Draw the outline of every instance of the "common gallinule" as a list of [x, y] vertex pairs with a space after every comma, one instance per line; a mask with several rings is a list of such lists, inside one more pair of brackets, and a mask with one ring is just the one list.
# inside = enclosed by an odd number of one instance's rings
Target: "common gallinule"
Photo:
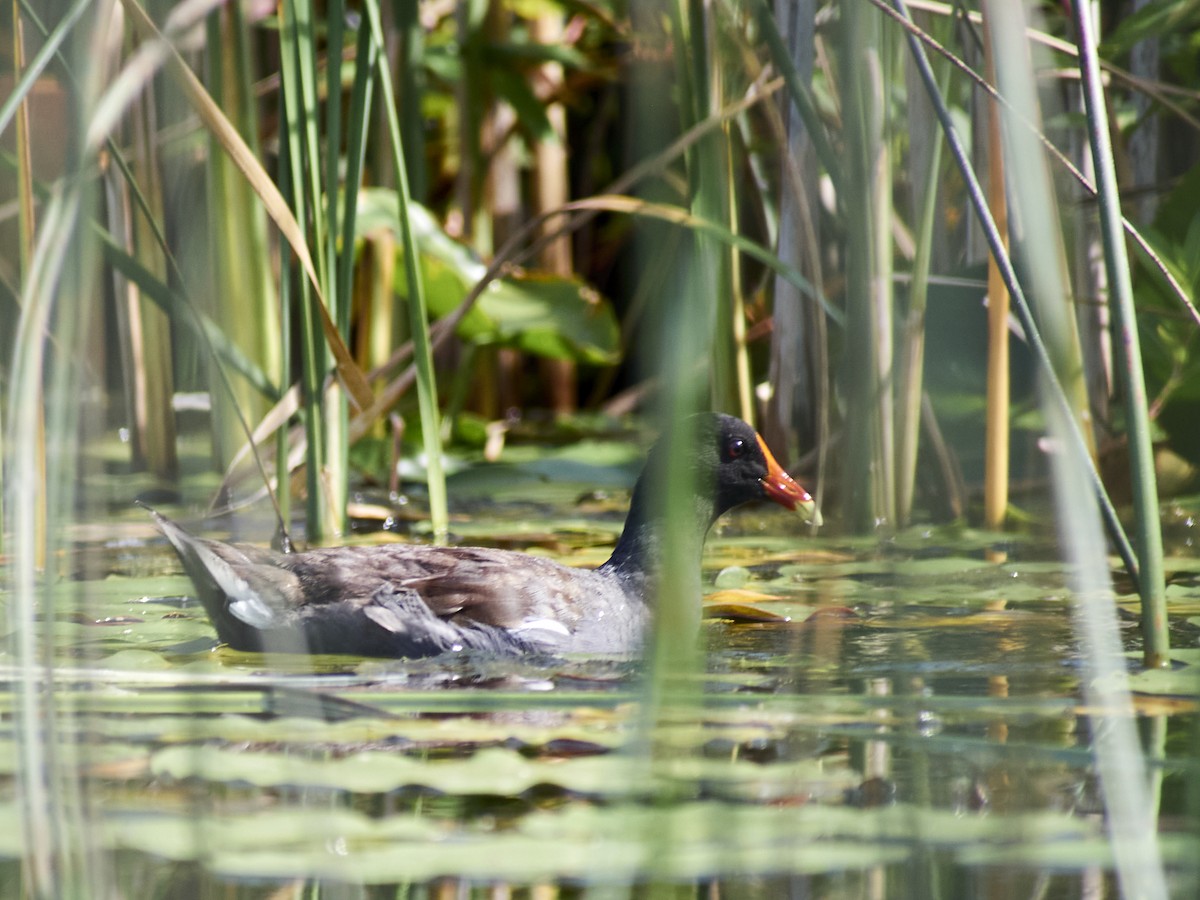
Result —
[[[179, 555], [222, 642], [238, 650], [343, 654], [384, 657], [417, 657], [467, 649], [497, 652], [625, 652], [638, 648], [653, 605], [653, 579], [659, 565], [661, 486], [666, 479], [666, 467], [676, 464], [661, 441], [652, 451], [634, 490], [625, 528], [610, 558], [595, 570], [574, 568], [526, 554], [490, 548], [398, 544], [328, 548], [285, 554], [258, 547], [197, 538], [151, 509], [154, 518]], [[750, 500], [770, 500], [812, 518], [816, 509], [808, 493], [778, 465], [761, 437], [746, 423], [728, 415], [702, 414], [689, 421], [695, 445], [690, 456], [697, 490], [690, 521], [682, 523], [696, 572], [705, 535], [719, 515]]]

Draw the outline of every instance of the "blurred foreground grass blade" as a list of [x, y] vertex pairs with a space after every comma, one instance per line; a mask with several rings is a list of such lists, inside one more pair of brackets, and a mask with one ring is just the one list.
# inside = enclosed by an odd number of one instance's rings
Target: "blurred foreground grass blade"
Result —
[[[1050, 455], [1059, 539], [1070, 565], [1067, 579], [1074, 595], [1074, 617], [1084, 654], [1083, 695], [1095, 711], [1091, 733], [1104, 802], [1106, 830], [1123, 896], [1163, 900], [1168, 896], [1140, 736], [1136, 727], [1111, 582], [1098, 519], [1096, 498], [1084, 475], [1091, 457], [1085, 444], [1067, 436], [1078, 427], [1076, 410], [1048, 392], [1042, 394], [1042, 408], [1055, 449]], [[1063, 365], [1078, 365], [1074, 308], [1059, 291], [1066, 280], [1065, 257], [1055, 237], [1061, 233], [1047, 159], [1035, 137], [1006, 118], [1004, 124], [1007, 182], [1013, 220], [1022, 224], [1022, 241], [1016, 243], [1037, 305], [1039, 327], [1056, 370], [1046, 370], [1041, 381], [1048, 382], [1055, 373], [1064, 377]], [[1001, 0], [987, 0], [998, 88], [1015, 108], [1031, 112], [1040, 109], [1033, 62], [1028, 49], [1023, 5]], [[1139, 583], [1145, 578], [1145, 569], [1139, 569]]]
[[[95, 0], [77, 0], [64, 13], [52, 30], [44, 30], [44, 38], [38, 51], [31, 62], [22, 71], [21, 60], [23, 51], [19, 54], [14, 53], [15, 71], [20, 73], [11, 92], [0, 105], [0, 133], [4, 132], [27, 98], [34, 85], [54, 55], [58, 53], [77, 22]], [[20, 7], [27, 5], [28, 0], [13, 0], [13, 22], [20, 23]], [[14, 28], [13, 41], [21, 41], [21, 28]], [[40, 20], [34, 20], [41, 26]]]
[[[646, 649], [650, 670], [644, 684], [634, 746], [644, 781], [658, 808], [667, 809], [680, 799], [680, 782], [668, 773], [679, 752], [672, 744], [671, 724], [692, 718], [701, 703], [698, 674], [703, 670], [698, 648], [700, 584], [688, 533], [697, 486], [692, 465], [675, 463], [656, 475], [662, 490], [654, 499], [663, 526], [661, 571], [652, 587], [655, 605], [652, 644]], [[693, 229], [669, 256], [662, 251], [671, 244], [671, 235], [662, 229], [647, 229], [648, 246], [640, 248], [655, 269], [668, 270], [645, 335], [644, 375], [658, 378], [663, 386], [655, 411], [662, 424], [660, 441], [666, 441], [668, 459], [687, 460], [694, 454], [695, 428], [687, 416], [721, 397], [714, 389], [712, 366], [698, 366], [696, 362], [713, 358], [713, 327], [727, 328], [728, 322], [717, 323], [720, 291], [728, 291], [727, 284], [717, 285], [719, 258], [727, 252], [710, 234]], [[655, 27], [670, 21], [674, 42], [675, 81], [680, 93], [680, 115], [685, 129], [707, 119], [707, 85], [704, 4], [690, 0], [659, 0], [643, 9], [656, 19]], [[722, 212], [724, 172], [719, 163], [719, 133], [708, 133], [686, 152], [687, 194], [691, 209], [677, 211], [688, 219], [715, 223], [715, 228], [728, 233]], [[649, 126], [639, 137], [642, 146], [661, 147], [674, 132], [673, 124], [662, 120], [656, 98], [671, 89], [664, 69], [647, 69], [631, 119]], [[684, 839], [672, 821], [664, 818], [648, 821], [637, 837], [652, 859], [669, 859]]]
[[[1045, 152], [1036, 135], [1044, 131], [1037, 87], [1020, 76], [1033, 67], [1029, 41], [1008, 44], [1007, 49], [1021, 58], [1002, 59], [998, 51], [993, 52], [999, 93], [1010, 101], [1001, 118], [1007, 190], [1011, 197], [1015, 186], [1036, 188], [1027, 194], [1040, 199], [1038, 209], [1047, 215], [1023, 219], [1016, 210], [1010, 218], [1015, 234], [1014, 247], [1019, 258], [1030, 259], [1034, 253], [1045, 254], [1042, 265], [1021, 269], [1034, 305], [1035, 319], [1045, 342], [1056, 378], [1069, 405], [1090, 456], [1096, 458], [1095, 433], [1088, 399], [1077, 316], [1057, 316], [1058, 308], [1074, 309], [1074, 299], [1066, 263], [1067, 255], [1057, 197]], [[993, 16], [998, 14], [997, 4], [989, 2], [989, 37], [996, 42]], [[1020, 9], [1020, 4], [1004, 9], [1007, 15]], [[1012, 111], [1020, 109], [1022, 121], [1017, 121]], [[1033, 132], [1023, 126], [1026, 120], [1035, 126]], [[1062, 328], [1062, 334], [1052, 333], [1053, 328]], [[1055, 251], [1051, 264], [1049, 250]]]
[[[39, 676], [50, 662], [45, 653], [53, 646], [53, 611], [44, 602], [57, 573], [44, 568], [42, 561], [52, 557], [52, 535], [62, 531], [45, 527], [48, 518], [58, 523], [55, 501], [63, 501], [65, 482], [73, 484], [73, 473], [56, 471], [61, 466], [70, 466], [73, 439], [60, 446], [54, 473], [60, 484], [50, 491], [43, 431], [43, 379], [57, 302], [66, 304], [69, 294], [64, 285], [66, 261], [71, 258], [84, 187], [77, 183], [71, 190], [56, 189], [45, 208], [39, 239], [23, 282], [21, 306], [9, 376], [6, 505], [10, 560], [7, 570], [11, 600], [6, 604], [13, 656], [20, 671], [15, 700], [15, 733], [18, 761], [15, 788], [25, 836], [25, 861], [33, 897], [71, 896], [73, 881], [70, 860], [72, 810], [64, 808], [64, 801], [76, 791], [64, 791], [54, 747], [61, 715], [54, 692], [43, 689]], [[70, 396], [55, 397], [55, 401], [75, 408]], [[69, 310], [63, 318], [72, 319], [79, 310]]]
[[1144, 663], [1148, 668], [1168, 665], [1169, 641], [1159, 504], [1147, 399], [1132, 287], [1124, 237], [1116, 175], [1109, 135], [1109, 123], [1101, 81], [1090, 4], [1076, 2], [1072, 8], [1078, 35], [1079, 58], [1091, 150], [1096, 176], [1103, 242], [1114, 317], [1115, 345], [1126, 413], [1126, 426], [1130, 451], [1140, 573], [1141, 619], [1144, 648]]
[[[51, 187], [21, 280], [19, 313], [7, 377], [6, 492], [5, 524], [11, 537], [5, 575], [11, 592], [5, 605], [13, 659], [15, 794], [21, 833], [22, 874], [27, 897], [48, 898], [110, 895], [114, 888], [97, 862], [87, 789], [81, 778], [85, 769], [87, 745], [78, 738], [92, 731], [78, 720], [80, 694], [52, 691], [46, 680], [54, 664], [58, 615], [70, 615], [71, 609], [56, 609], [51, 588], [58, 579], [59, 542], [68, 529], [70, 511], [75, 509], [81, 417], [83, 347], [94, 311], [98, 309], [95, 243], [89, 223], [97, 213], [96, 158], [77, 143], [66, 156], [64, 175]], [[89, 7], [86, 37], [73, 44], [81, 86], [73, 96], [76, 134], [93, 112], [112, 25], [113, 4], [102, 2]], [[46, 441], [40, 435], [45, 414]]]
[[11, 563], [6, 567], [11, 598], [6, 608], [14, 658], [23, 675], [16, 686], [15, 737], [19, 756], [15, 786], [27, 843], [25, 861], [34, 896], [52, 897], [59, 884], [53, 858], [56, 809], [43, 765], [45, 736], [42, 728], [54, 719], [45, 704], [52, 694], [40, 688], [36, 675], [42, 668], [40, 635], [48, 620], [39, 604], [39, 586], [45, 590], [48, 573], [40, 572], [38, 561], [46, 556], [46, 530], [38, 525], [46, 499], [42, 474], [44, 450], [37, 438], [43, 411], [43, 371], [54, 300], [62, 274], [80, 201], [77, 189], [66, 197], [58, 186], [44, 208], [42, 232], [22, 285], [21, 309], [10, 363], [8, 401], [6, 529], [10, 536]]
[[[21, 75], [16, 90], [6, 103], [5, 113], [16, 118], [16, 137], [18, 214], [18, 247], [17, 260], [20, 274], [28, 276], [36, 234], [36, 219], [33, 198], [33, 176], [29, 137], [28, 94], [41, 67], [50, 56], [44, 47], [41, 66], [35, 65]], [[21, 74], [25, 54], [23, 34], [18, 3], [14, 0], [12, 6], [13, 22], [12, 46], [14, 75]], [[4, 475], [3, 452], [5, 442], [2, 436], [4, 421], [0, 414], [0, 553], [4, 549], [3, 502]], [[43, 404], [39, 402], [35, 434], [30, 438], [39, 444], [38, 457], [44, 460], [45, 428]], [[39, 547], [44, 545], [45, 519], [44, 489], [45, 469], [40, 472], [42, 489], [39, 494], [43, 499], [36, 523]], [[58, 29], [64, 37], [70, 26], [65, 24]], [[45, 558], [40, 556], [36, 561], [39, 567], [45, 566]], [[0, 119], [0, 132], [5, 127]]]
[[[962, 142], [951, 114], [940, 92], [916, 28], [908, 15], [905, 0], [891, 0], [898, 19], [905, 23], [910, 50], [937, 114], [949, 148], [965, 184], [972, 209], [978, 217], [990, 250], [996, 261], [1012, 299], [1027, 340], [1046, 376], [1041, 383], [1054, 402], [1070, 414], [1073, 408], [1055, 374], [1055, 369], [1001, 236], [990, 213], [985, 194], [971, 165], [968, 152]], [[1081, 458], [1089, 483], [1099, 502], [1106, 529], [1133, 581], [1138, 582], [1138, 562], [1122, 525], [1110, 500], [1088, 449], [1089, 445], [1074, 415], [1065, 416], [1067, 423], [1066, 435], [1083, 450]]]
[[418, 253], [408, 211], [410, 197], [406, 172], [404, 148], [386, 55], [382, 51], [384, 44], [377, 0], [366, 0], [364, 6], [376, 47], [376, 67], [388, 128], [397, 183], [399, 222], [407, 283], [409, 319], [414, 353], [418, 401], [426, 461], [426, 477], [429, 494], [431, 528], [436, 540], [443, 540], [448, 531], [448, 517], [445, 478], [443, 467], [437, 391], [429, 334], [429, 326]]

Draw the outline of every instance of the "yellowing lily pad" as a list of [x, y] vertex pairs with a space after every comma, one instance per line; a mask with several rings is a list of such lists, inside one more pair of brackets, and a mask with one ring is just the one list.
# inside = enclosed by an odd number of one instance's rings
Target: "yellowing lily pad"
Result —
[[722, 602], [704, 605], [704, 614], [709, 617], [724, 618], [737, 621], [752, 622], [788, 622], [793, 620], [788, 616], [769, 611], [763, 608], [749, 604], [729, 602]]

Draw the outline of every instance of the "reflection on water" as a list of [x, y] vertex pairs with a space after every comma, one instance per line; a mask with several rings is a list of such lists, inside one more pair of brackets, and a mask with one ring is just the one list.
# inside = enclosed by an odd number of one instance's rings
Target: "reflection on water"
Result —
[[[737, 584], [736, 602], [713, 598], [755, 622], [712, 619], [704, 627], [708, 653], [699, 706], [667, 707], [651, 735], [638, 711], [644, 673], [637, 660], [456, 658], [415, 661], [279, 659], [212, 649], [212, 633], [163, 547], [122, 555], [139, 576], [84, 583], [55, 634], [63, 663], [54, 691], [77, 700], [59, 735], [78, 746], [92, 818], [90, 835], [127, 891], [147, 897], [247, 897], [506, 896], [510, 887], [536, 887], [539, 896], [671, 895], [713, 897], [1072, 897], [1116, 895], [1090, 753], [1090, 729], [1103, 722], [1104, 711], [1081, 708], [1079, 665], [1061, 573], [1047, 560], [988, 562], [978, 544], [831, 550], [827, 543], [730, 537], [712, 547], [708, 583]], [[1177, 896], [1195, 896], [1200, 883], [1194, 840], [1187, 837], [1186, 785], [1194, 782], [1195, 696], [1139, 697], [1148, 752], [1164, 759], [1162, 843]], [[0, 834], [0, 896], [18, 896], [22, 836], [14, 800], [0, 806], [11, 825]], [[12, 797], [15, 737], [7, 714], [6, 795]], [[1131, 651], [1138, 639], [1132, 623], [1124, 636]]]

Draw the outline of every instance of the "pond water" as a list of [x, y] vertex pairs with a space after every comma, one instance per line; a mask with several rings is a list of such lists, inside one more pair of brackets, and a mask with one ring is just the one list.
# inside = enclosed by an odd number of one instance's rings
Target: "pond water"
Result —
[[[653, 691], [638, 660], [604, 658], [510, 660], [474, 657], [412, 661], [264, 657], [221, 649], [172, 553], [139, 513], [76, 532], [75, 559], [105, 559], [109, 577], [64, 582], [57, 589], [52, 639], [60, 665], [36, 677], [40, 719], [33, 725], [15, 714], [22, 677], [5, 657], [0, 897], [20, 897], [25, 834], [16, 772], [27, 728], [41, 729], [59, 791], [76, 792], [81, 841], [120, 896], [145, 898], [558, 896], [817, 897], [1097, 897], [1118, 895], [1091, 737], [1107, 713], [1085, 707], [1069, 597], [1051, 539], [916, 529], [882, 541], [808, 536], [781, 511], [750, 508], [727, 517], [711, 537], [705, 559], [704, 669]], [[1200, 840], [1196, 836], [1198, 651], [1200, 565], [1182, 549], [1170, 566], [1177, 663], [1167, 672], [1138, 673], [1135, 598], [1119, 597], [1137, 717], [1159, 813], [1159, 843], [1173, 896], [1200, 896]], [[544, 501], [503, 503], [455, 523], [463, 539], [548, 552], [579, 565], [601, 561], [618, 527], [623, 496], [563, 504], [579, 494], [559, 483]], [[199, 523], [198, 531], [218, 537], [219, 523]]]

